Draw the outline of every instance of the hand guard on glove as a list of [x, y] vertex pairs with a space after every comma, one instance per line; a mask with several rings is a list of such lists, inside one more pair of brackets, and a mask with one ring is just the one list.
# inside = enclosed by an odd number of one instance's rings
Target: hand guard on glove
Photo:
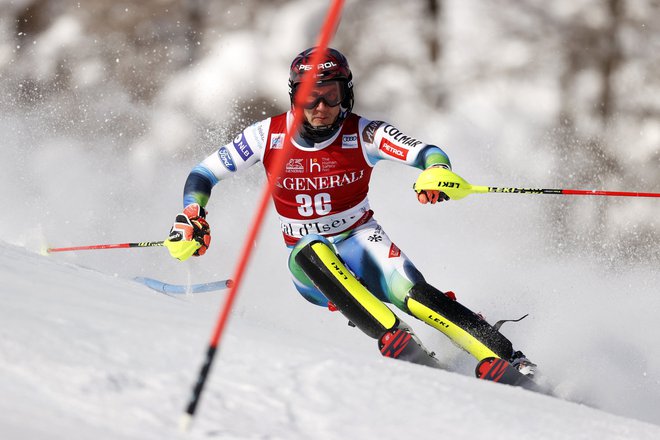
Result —
[[[419, 202], [423, 204], [431, 203], [432, 204], [449, 200], [449, 196], [442, 191], [430, 189], [425, 190], [417, 191], [417, 197]], [[428, 167], [425, 171], [427, 171], [433, 168], [448, 168], [444, 165], [440, 164], [436, 164]], [[424, 172], [421, 174], [424, 175]]]
[[178, 214], [170, 231], [168, 239], [163, 243], [168, 249], [172, 257], [176, 258], [182, 261], [186, 260], [192, 256], [200, 256], [204, 254], [210, 245], [211, 238], [209, 225], [205, 219], [206, 213], [204, 209], [196, 202], [185, 207], [182, 213]]

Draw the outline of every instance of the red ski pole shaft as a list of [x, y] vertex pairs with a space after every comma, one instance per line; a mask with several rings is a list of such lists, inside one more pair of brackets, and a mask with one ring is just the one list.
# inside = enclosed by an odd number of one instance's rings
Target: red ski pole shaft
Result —
[[[204, 362], [181, 420], [181, 429], [186, 431], [193, 418], [219, 345], [222, 335], [240, 286], [252, 252], [253, 244], [257, 237], [267, 209], [269, 200], [277, 178], [281, 174], [289, 155], [285, 154], [272, 166], [276, 172], [267, 179], [262, 195], [233, 276], [234, 282], [231, 286], [221, 309], [208, 346]], [[316, 46], [318, 50], [313, 53], [310, 65], [317, 65], [321, 62], [330, 40], [337, 27], [343, 6], [344, 0], [333, 0], [320, 33]], [[314, 75], [305, 75], [295, 98], [296, 108], [302, 108], [301, 104], [311, 92], [314, 81]], [[291, 135], [295, 133], [302, 122], [304, 115], [302, 111], [294, 111], [294, 121], [285, 137], [284, 144], [285, 151], [291, 149]]]
[[632, 192], [613, 191], [593, 190], [579, 190], [563, 189], [561, 193], [567, 195], [586, 195], [607, 196], [630, 197], [660, 197], [660, 193], [654, 193]]
[[52, 248], [48, 248], [45, 250], [49, 253], [71, 251], [93, 250], [104, 249], [134, 248], [152, 247], [163, 246], [164, 241], [158, 241], [154, 242], [133, 242], [129, 243], [107, 244], [102, 244], [82, 246], [68, 247]]
[[660, 197], [660, 193], [631, 192], [623, 191], [591, 190], [559, 189], [537, 188], [494, 187], [487, 187], [487, 191], [483, 190], [485, 187], [471, 186], [477, 192], [504, 193], [537, 194], [564, 195], [604, 196], [623, 197]]

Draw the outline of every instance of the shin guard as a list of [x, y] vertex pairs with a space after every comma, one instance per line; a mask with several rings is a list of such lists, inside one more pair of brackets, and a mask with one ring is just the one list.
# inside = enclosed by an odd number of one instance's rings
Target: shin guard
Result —
[[397, 326], [398, 318], [390, 309], [363, 286], [348, 269], [334, 251], [326, 244], [320, 241], [312, 241], [301, 249], [295, 257], [295, 261], [314, 284], [339, 310], [348, 319], [367, 335], [375, 339], [380, 339], [383, 334]]
[[473, 355], [478, 361], [490, 357], [502, 358], [508, 361], [512, 355], [513, 351], [511, 342], [483, 319], [456, 301], [451, 299], [438, 290], [423, 281], [415, 285], [410, 291], [406, 300], [406, 304], [411, 314], [442, 332], [461, 348]]

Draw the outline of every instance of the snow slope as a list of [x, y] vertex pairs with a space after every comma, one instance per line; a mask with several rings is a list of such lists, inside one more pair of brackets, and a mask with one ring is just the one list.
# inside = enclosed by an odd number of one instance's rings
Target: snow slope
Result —
[[481, 382], [458, 372], [441, 371], [380, 358], [371, 343], [332, 314], [300, 303], [300, 310], [271, 309], [265, 312], [248, 299], [255, 294], [249, 284], [236, 308], [191, 432], [184, 436], [177, 431], [177, 422], [199, 368], [223, 292], [173, 297], [156, 292], [126, 278], [103, 273], [0, 242], [0, 431], [2, 439], [174, 439], [178, 438], [271, 439], [415, 438], [432, 436], [455, 439], [491, 438], [578, 439], [660, 439], [658, 426], [561, 400], [501, 385]]

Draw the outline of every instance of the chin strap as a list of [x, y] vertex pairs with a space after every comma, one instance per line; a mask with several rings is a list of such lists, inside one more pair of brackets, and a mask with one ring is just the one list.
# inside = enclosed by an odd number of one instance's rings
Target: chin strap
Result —
[[318, 127], [314, 127], [306, 121], [301, 125], [300, 133], [301, 137], [305, 140], [313, 143], [317, 143], [325, 141], [329, 139], [336, 134], [340, 127], [342, 123], [329, 125]]

